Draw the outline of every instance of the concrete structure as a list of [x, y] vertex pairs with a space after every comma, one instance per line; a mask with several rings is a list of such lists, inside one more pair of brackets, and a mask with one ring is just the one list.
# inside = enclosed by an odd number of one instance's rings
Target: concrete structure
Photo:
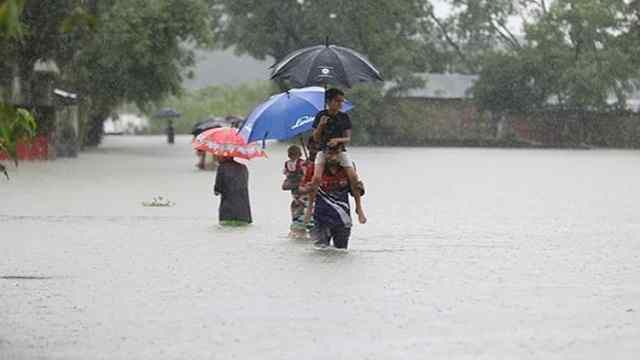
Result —
[[34, 115], [38, 125], [36, 138], [31, 145], [25, 144], [20, 147], [19, 156], [24, 159], [54, 159], [58, 157], [76, 157], [79, 150], [80, 144], [79, 138], [80, 130], [77, 101], [78, 95], [66, 90], [58, 88], [60, 72], [54, 61], [37, 61], [34, 66], [31, 79], [27, 80], [21, 78], [15, 66], [12, 74], [0, 80], [0, 99], [10, 103], [30, 110]]

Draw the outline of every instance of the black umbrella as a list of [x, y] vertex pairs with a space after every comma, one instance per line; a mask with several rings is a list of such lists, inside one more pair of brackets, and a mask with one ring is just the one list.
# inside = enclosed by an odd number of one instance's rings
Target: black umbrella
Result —
[[217, 128], [227, 126], [224, 121], [218, 118], [210, 118], [203, 121], [198, 122], [193, 126], [191, 134], [195, 135], [196, 136], [205, 131], [213, 128]]
[[177, 112], [175, 109], [171, 108], [164, 108], [159, 111], [153, 115], [153, 118], [177, 118], [181, 116], [181, 113]]
[[274, 65], [271, 78], [273, 80], [286, 82], [294, 87], [301, 87], [332, 84], [349, 88], [358, 83], [384, 80], [379, 71], [362, 55], [351, 49], [334, 45], [331, 45], [327, 44], [300, 49], [288, 55], [282, 60]]

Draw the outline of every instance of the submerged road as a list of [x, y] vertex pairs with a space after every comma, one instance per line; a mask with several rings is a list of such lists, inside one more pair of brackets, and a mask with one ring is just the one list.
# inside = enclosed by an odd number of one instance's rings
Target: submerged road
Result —
[[[167, 146], [162, 137], [108, 137], [100, 148], [83, 153], [78, 159], [22, 163], [18, 169], [10, 168], [12, 181], [0, 180], [0, 359], [433, 359], [637, 359], [640, 351], [640, 152], [541, 150], [404, 148], [353, 148], [349, 151], [368, 187], [365, 203], [370, 223], [355, 226], [349, 253], [315, 252], [308, 242], [287, 239], [289, 194], [279, 190], [286, 150], [282, 145], [269, 146], [270, 158], [249, 163], [252, 206], [255, 224], [246, 228], [223, 229], [217, 225], [217, 200], [212, 195], [213, 172], [196, 172], [188, 137], [178, 137], [174, 147]], [[140, 204], [161, 195], [177, 204], [168, 208], [148, 208]]]

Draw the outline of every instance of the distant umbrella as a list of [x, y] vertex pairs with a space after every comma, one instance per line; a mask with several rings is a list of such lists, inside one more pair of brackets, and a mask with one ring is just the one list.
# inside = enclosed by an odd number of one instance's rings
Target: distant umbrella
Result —
[[218, 128], [228, 126], [226, 122], [219, 118], [210, 118], [205, 120], [198, 122], [193, 126], [191, 134], [196, 136], [205, 131], [214, 128]]
[[153, 118], [177, 118], [181, 116], [181, 113], [172, 108], [164, 108], [159, 111], [153, 115]]
[[334, 45], [329, 45], [327, 41], [325, 45], [314, 46], [294, 51], [273, 66], [271, 78], [273, 80], [286, 82], [294, 87], [301, 87], [332, 84], [349, 88], [359, 83], [383, 80], [379, 71], [367, 60], [365, 56], [351, 49]]

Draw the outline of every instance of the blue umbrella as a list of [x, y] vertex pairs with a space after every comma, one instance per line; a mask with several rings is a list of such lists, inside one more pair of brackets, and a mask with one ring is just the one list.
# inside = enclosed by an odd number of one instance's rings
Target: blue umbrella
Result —
[[[316, 114], [325, 108], [325, 90], [321, 87], [309, 87], [298, 89], [292, 89], [287, 92], [275, 95], [265, 102], [256, 107], [247, 119], [241, 128], [240, 133], [249, 143], [268, 139], [283, 140], [289, 139], [311, 130]], [[341, 111], [350, 111], [354, 106], [346, 100]]]

